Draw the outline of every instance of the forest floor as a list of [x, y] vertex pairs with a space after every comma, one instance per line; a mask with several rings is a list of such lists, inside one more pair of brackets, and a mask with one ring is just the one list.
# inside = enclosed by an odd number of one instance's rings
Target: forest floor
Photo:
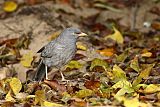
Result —
[[[160, 2], [155, 0], [132, 0], [128, 1], [116, 0], [93, 0], [89, 1], [83, 0], [12, 0], [8, 2], [1, 0], [0, 3], [0, 66], [0, 98], [2, 107], [8, 106], [21, 106], [30, 107], [31, 105], [48, 106], [69, 106], [73, 107], [96, 106], [102, 106], [115, 107], [119, 106], [132, 107], [145, 107], [160, 106]], [[70, 63], [66, 65], [63, 72], [66, 78], [70, 82], [62, 82], [60, 74], [53, 69], [50, 69], [49, 76], [50, 80], [44, 80], [40, 82], [33, 82], [32, 79], [39, 62], [40, 56], [37, 52], [39, 49], [52, 40], [62, 31], [68, 27], [75, 27], [79, 28], [84, 32], [88, 34], [88, 37], [80, 39], [77, 44], [78, 51], [74, 58]]]

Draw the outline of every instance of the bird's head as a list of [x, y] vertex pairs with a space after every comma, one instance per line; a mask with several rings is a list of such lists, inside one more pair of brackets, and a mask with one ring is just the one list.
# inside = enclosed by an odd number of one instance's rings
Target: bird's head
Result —
[[63, 33], [67, 34], [71, 36], [74, 36], [76, 38], [80, 37], [87, 36], [87, 34], [83, 33], [80, 29], [71, 27], [66, 29], [65, 29]]

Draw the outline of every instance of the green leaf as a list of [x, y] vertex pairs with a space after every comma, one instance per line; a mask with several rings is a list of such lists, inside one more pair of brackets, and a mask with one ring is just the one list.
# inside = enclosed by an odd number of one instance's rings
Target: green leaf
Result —
[[138, 60], [138, 58], [136, 57], [132, 60], [131, 61], [130, 67], [134, 70], [138, 72], [140, 71]]
[[118, 56], [117, 56], [116, 60], [117, 58], [117, 62], [119, 62], [123, 63], [128, 56], [128, 50], [125, 51]]
[[139, 84], [142, 80], [142, 79], [146, 79], [150, 74], [151, 70], [154, 66], [156, 64], [147, 64], [146, 69], [142, 70], [137, 78], [133, 81], [132, 85], [135, 86]]
[[66, 92], [65, 93], [64, 91], [63, 96], [61, 100], [66, 103], [71, 99], [71, 95]]
[[84, 98], [90, 96], [92, 96], [94, 92], [92, 90], [88, 89], [84, 89], [79, 91], [76, 93], [76, 96], [80, 98]]
[[90, 71], [92, 71], [93, 68], [97, 66], [101, 66], [102, 67], [106, 70], [107, 66], [108, 68], [108, 63], [105, 61], [101, 59], [95, 58], [91, 63]]
[[84, 66], [79, 62], [74, 60], [70, 61], [66, 66], [67, 69], [67, 67], [72, 69], [75, 68], [79, 69], [80, 68]]
[[113, 78], [114, 82], [117, 82], [121, 80], [126, 80], [126, 74], [119, 66], [115, 65], [114, 64], [112, 72], [113, 74]]
[[115, 89], [121, 88], [120, 89], [116, 94], [115, 97], [124, 95], [126, 93], [130, 93], [134, 92], [134, 88], [133, 90], [131, 83], [126, 80], [122, 80], [118, 82], [111, 87]]

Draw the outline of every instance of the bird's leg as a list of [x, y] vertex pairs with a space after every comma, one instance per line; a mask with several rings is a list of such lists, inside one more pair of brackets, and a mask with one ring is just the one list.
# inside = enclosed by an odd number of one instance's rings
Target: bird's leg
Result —
[[45, 71], [46, 75], [46, 80], [48, 80], [48, 72], [47, 74], [48, 70], [46, 65], [45, 67]]
[[61, 75], [62, 81], [63, 81], [67, 80], [65, 79], [63, 74], [61, 70], [59, 70]]
[[65, 78], [61, 70], [59, 70], [61, 75], [61, 79], [62, 77], [61, 81], [68, 81], [66, 82], [70, 81], [66, 79]]

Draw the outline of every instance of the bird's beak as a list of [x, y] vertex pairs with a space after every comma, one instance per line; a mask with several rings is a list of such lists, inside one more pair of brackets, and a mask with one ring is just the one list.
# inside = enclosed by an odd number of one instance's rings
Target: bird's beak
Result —
[[88, 36], [86, 35], [88, 34], [81, 32], [83, 33], [78, 34], [78, 37]]

